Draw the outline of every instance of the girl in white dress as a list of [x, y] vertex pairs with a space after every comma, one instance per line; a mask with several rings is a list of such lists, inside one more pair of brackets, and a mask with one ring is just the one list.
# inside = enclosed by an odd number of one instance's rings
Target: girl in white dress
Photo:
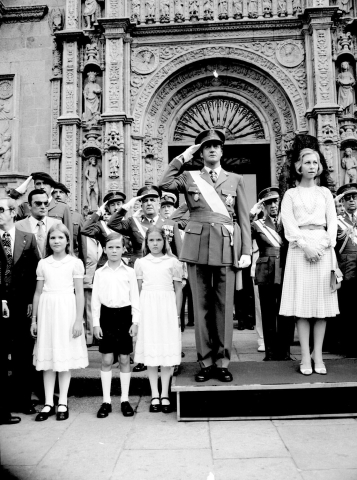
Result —
[[85, 368], [88, 364], [88, 357], [83, 330], [83, 317], [84, 301], [83, 284], [84, 270], [83, 263], [75, 257], [69, 254], [70, 244], [69, 230], [62, 223], [52, 226], [48, 233], [46, 247], [46, 258], [40, 260], [37, 270], [37, 285], [33, 301], [33, 313], [31, 329], [32, 335], [37, 338], [34, 350], [34, 364], [37, 370], [43, 370], [45, 397], [45, 406], [37, 416], [35, 421], [43, 421], [55, 413], [53, 399], [56, 376], [56, 372], [58, 372], [60, 394], [57, 415], [57, 420], [66, 420], [68, 416], [67, 397], [71, 376], [70, 369]]
[[[167, 414], [170, 410], [169, 391], [169, 384], [174, 366], [181, 364], [181, 343], [180, 316], [182, 297], [182, 265], [174, 256], [169, 255], [170, 249], [167, 243], [164, 231], [160, 228], [153, 226], [147, 230], [143, 248], [143, 258], [136, 260], [134, 267], [137, 277], [140, 295], [140, 306], [141, 316], [135, 352], [135, 362], [142, 363], [147, 366], [152, 396], [150, 411], [155, 412], [162, 411]], [[161, 379], [162, 389], [160, 402], [158, 386], [158, 366], [161, 366]]]
[[286, 238], [289, 242], [289, 247], [284, 278], [280, 314], [284, 316], [295, 316], [297, 320], [297, 326], [301, 348], [301, 359], [300, 372], [305, 375], [312, 374], [311, 358], [309, 345], [310, 321], [314, 319], [314, 351], [313, 356], [315, 373], [326, 374], [326, 369], [322, 357], [322, 348], [326, 325], [326, 318], [335, 316], [339, 313], [337, 296], [337, 292], [332, 292], [330, 286], [331, 272], [335, 265], [335, 256], [334, 247], [336, 243], [337, 227], [337, 217], [332, 194], [328, 188], [317, 186], [315, 179], [323, 170], [318, 152], [309, 148], [303, 148], [294, 166], [300, 179], [297, 187], [287, 190], [282, 201], [281, 213]]

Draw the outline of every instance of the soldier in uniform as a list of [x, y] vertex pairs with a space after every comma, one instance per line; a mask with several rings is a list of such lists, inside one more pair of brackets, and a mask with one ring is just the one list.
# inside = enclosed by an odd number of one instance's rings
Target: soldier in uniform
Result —
[[[84, 223], [84, 219], [82, 215], [77, 211], [70, 208], [72, 217], [73, 231], [73, 250], [75, 255], [78, 256], [78, 238], [80, 229], [82, 228]], [[58, 202], [63, 202], [61, 203], [67, 204], [68, 195], [70, 191], [63, 183], [57, 182], [52, 193], [53, 198]]]
[[338, 216], [338, 226], [336, 252], [339, 266], [343, 274], [343, 281], [339, 292], [339, 305], [341, 316], [340, 334], [342, 337], [342, 342], [345, 353], [348, 357], [357, 357], [357, 325], [355, 309], [355, 300], [357, 289], [357, 183], [350, 183], [340, 187], [337, 192], [337, 198], [342, 195], [342, 202], [345, 209], [345, 213]]
[[[207, 130], [200, 133], [195, 140], [195, 144], [187, 149], [170, 163], [160, 183], [160, 187], [164, 190], [183, 193], [190, 213], [190, 218], [186, 228], [180, 260], [188, 263], [188, 274], [193, 296], [197, 353], [201, 364], [201, 369], [196, 376], [196, 381], [204, 382], [210, 378], [215, 377], [224, 382], [230, 382], [233, 378], [228, 369], [231, 353], [233, 329], [233, 299], [236, 282], [236, 272], [238, 268], [244, 268], [250, 266], [251, 239], [250, 224], [243, 179], [240, 175], [224, 171], [220, 164], [225, 136], [220, 130]], [[189, 161], [198, 150], [204, 165], [201, 171], [182, 171], [183, 164]]]
[[[287, 243], [284, 238], [283, 226], [279, 214], [280, 190], [276, 187], [270, 187], [261, 191], [258, 196], [259, 201], [253, 208], [255, 215], [251, 225], [252, 231], [252, 239], [256, 240], [259, 250], [259, 257], [256, 263], [255, 276], [255, 284], [258, 285], [265, 347], [265, 356], [264, 361], [279, 360], [290, 360], [290, 340], [293, 334], [294, 322], [286, 318], [281, 318], [279, 314], [282, 289], [282, 261], [286, 254]], [[257, 219], [260, 208], [264, 209], [264, 218]]]
[[[29, 178], [20, 186], [15, 189], [11, 189], [7, 192], [10, 197], [18, 200], [25, 192], [32, 178], [33, 180], [35, 189], [43, 189], [47, 193], [49, 201], [47, 216], [60, 220], [68, 229], [70, 233], [70, 238], [73, 239], [73, 229], [72, 216], [69, 207], [65, 203], [56, 201], [52, 195], [53, 190], [57, 183], [51, 176], [44, 172], [36, 172], [31, 174]], [[18, 207], [17, 221], [26, 218], [31, 215], [28, 202], [23, 202]]]
[[175, 205], [177, 201], [177, 196], [170, 192], [162, 192], [161, 203], [161, 210], [160, 212], [162, 216], [166, 219], [170, 218], [171, 216], [175, 211]]

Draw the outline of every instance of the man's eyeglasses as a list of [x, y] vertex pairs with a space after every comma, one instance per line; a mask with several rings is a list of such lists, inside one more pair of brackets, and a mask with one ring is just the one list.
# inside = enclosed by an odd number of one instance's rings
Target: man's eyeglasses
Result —
[[39, 207], [43, 205], [46, 207], [50, 204], [49, 203], [48, 201], [40, 202], [42, 201], [35, 201], [33, 202], [35, 206]]
[[356, 200], [357, 200], [357, 194], [351, 194], [349, 195], [345, 195], [344, 198], [345, 201]]
[[4, 209], [3, 207], [0, 207], [0, 214], [1, 214], [8, 210], [14, 210], [12, 208], [8, 208]]

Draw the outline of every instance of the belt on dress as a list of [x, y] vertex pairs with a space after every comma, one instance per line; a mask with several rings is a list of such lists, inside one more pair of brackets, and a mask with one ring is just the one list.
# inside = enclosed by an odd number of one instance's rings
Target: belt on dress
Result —
[[275, 257], [280, 255], [280, 248], [276, 247], [267, 247], [258, 252], [260, 253], [260, 257], [269, 256], [275, 256]]
[[326, 230], [326, 225], [317, 225], [312, 224], [308, 225], [305, 225], [299, 226], [300, 229], [305, 230]]

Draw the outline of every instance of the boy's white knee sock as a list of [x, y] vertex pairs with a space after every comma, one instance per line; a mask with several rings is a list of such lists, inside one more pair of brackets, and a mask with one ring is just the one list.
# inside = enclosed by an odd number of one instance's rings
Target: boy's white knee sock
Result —
[[131, 372], [127, 373], [120, 372], [121, 392], [121, 402], [128, 401], [129, 401], [129, 396], [128, 398], [130, 384]]
[[111, 403], [111, 386], [112, 376], [112, 372], [111, 370], [107, 372], [101, 370], [101, 379], [103, 395], [103, 403]]

